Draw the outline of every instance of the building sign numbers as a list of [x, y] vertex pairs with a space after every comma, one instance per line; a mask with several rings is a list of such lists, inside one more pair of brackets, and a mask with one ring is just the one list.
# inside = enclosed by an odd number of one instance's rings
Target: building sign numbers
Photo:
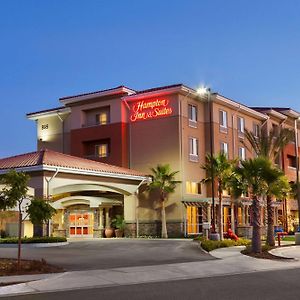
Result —
[[43, 130], [47, 130], [49, 126], [47, 125], [49, 124], [42, 124], [41, 129]]

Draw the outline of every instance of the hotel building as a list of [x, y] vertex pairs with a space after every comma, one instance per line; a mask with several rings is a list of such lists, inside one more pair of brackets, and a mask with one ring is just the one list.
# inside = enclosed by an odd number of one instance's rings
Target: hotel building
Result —
[[[49, 197], [57, 209], [57, 215], [53, 218], [51, 230], [55, 235], [78, 236], [102, 236], [102, 230], [115, 214], [123, 214], [127, 225], [126, 235], [160, 235], [160, 207], [156, 196], [144, 191], [150, 169], [158, 164], [170, 164], [172, 170], [179, 171], [176, 179], [181, 181], [174, 194], [171, 194], [166, 204], [167, 224], [169, 237], [187, 236], [202, 233], [204, 222], [211, 222], [212, 208], [212, 192], [210, 186], [199, 182], [207, 176], [201, 167], [205, 162], [205, 155], [209, 152], [225, 152], [230, 159], [236, 158], [243, 159], [253, 157], [254, 153], [247, 150], [243, 143], [245, 128], [258, 135], [261, 130], [275, 130], [280, 127], [288, 127], [295, 131], [298, 137], [298, 123], [299, 113], [289, 108], [252, 108], [216, 93], [201, 96], [193, 89], [180, 84], [138, 91], [122, 86], [106, 90], [60, 98], [61, 107], [27, 114], [28, 119], [36, 121], [37, 131], [37, 153], [42, 153], [56, 157], [60, 163], [56, 164], [52, 160], [52, 171], [45, 169], [49, 164], [42, 162], [45, 170], [41, 184], [34, 186], [40, 194]], [[223, 204], [224, 231], [231, 227], [241, 236], [251, 236], [251, 202], [246, 196], [239, 199], [234, 199], [224, 191]], [[280, 199], [274, 202], [276, 225], [292, 230], [297, 216], [297, 201], [292, 199]], [[292, 181], [296, 181], [296, 144], [291, 142], [281, 154], [277, 163]], [[118, 168], [119, 175], [112, 178], [101, 173], [101, 167]], [[88, 177], [92, 174], [83, 174], [86, 164], [100, 174], [93, 174], [99, 179]], [[262, 224], [265, 224], [265, 209], [262, 204]], [[90, 230], [79, 224], [80, 220], [87, 224]], [[126, 183], [120, 174], [128, 174]], [[0, 160], [0, 172], [3, 167], [4, 160]], [[129, 190], [120, 184], [132, 186]], [[214, 195], [216, 206], [219, 198]], [[73, 173], [80, 168], [81, 174]], [[69, 169], [67, 173], [62, 167]], [[53, 184], [46, 185], [51, 180]]]

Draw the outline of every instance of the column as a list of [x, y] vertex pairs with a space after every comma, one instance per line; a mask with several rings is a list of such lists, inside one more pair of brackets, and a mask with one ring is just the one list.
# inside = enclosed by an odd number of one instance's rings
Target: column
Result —
[[207, 222], [211, 223], [212, 219], [211, 221], [211, 206], [209, 203], [207, 206]]
[[231, 203], [231, 209], [230, 207], [231, 211], [231, 229], [234, 233], [235, 231], [235, 214], [234, 205], [235, 204]]
[[111, 227], [110, 224], [109, 209], [111, 208], [106, 207], [105, 210], [105, 226], [106, 228], [110, 228]]
[[241, 206], [242, 215], [242, 219], [241, 217], [242, 224], [240, 225], [245, 226], [246, 224], [245, 219], [246, 221], [245, 210], [245, 206], [243, 203]]
[[101, 238], [103, 237], [103, 233], [104, 225], [103, 220], [104, 222], [103, 213], [103, 207], [99, 207], [99, 226], [100, 234], [99, 234]]
[[245, 206], [246, 213], [245, 214], [245, 225], [248, 226], [249, 226], [249, 205]]

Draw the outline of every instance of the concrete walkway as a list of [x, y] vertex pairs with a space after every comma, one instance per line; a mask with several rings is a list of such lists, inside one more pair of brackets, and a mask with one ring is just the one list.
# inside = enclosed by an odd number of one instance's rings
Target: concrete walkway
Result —
[[[40, 293], [54, 291], [70, 290], [95, 287], [108, 287], [122, 285], [128, 285], [144, 283], [178, 280], [199, 278], [248, 273], [271, 270], [276, 270], [300, 268], [300, 261], [279, 261], [258, 259], [242, 255], [240, 252], [244, 247], [234, 247], [215, 250], [210, 253], [220, 259], [205, 261], [201, 261], [171, 264], [118, 268], [103, 270], [93, 270], [68, 272], [57, 274], [52, 274], [43, 279], [25, 283], [3, 287], [0, 288], [0, 297], [7, 297], [11, 295], [31, 293]], [[286, 247], [291, 249], [294, 254], [300, 252], [300, 246]]]

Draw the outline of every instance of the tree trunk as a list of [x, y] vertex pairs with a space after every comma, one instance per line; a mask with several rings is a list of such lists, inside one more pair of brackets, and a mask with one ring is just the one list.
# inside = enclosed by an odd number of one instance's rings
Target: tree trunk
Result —
[[272, 200], [270, 196], [267, 196], [267, 242], [266, 240], [267, 245], [271, 246], [275, 246], [274, 227], [274, 209], [272, 206]]
[[17, 265], [18, 270], [20, 270], [21, 266], [21, 246], [22, 230], [22, 219], [21, 204], [19, 204], [19, 212], [18, 229], [18, 255], [17, 260], [18, 258]]
[[222, 191], [223, 190], [219, 189], [219, 198], [218, 215], [218, 229], [220, 237], [220, 240], [223, 240], [223, 215], [222, 211], [223, 213], [222, 200]]
[[164, 238], [168, 238], [167, 230], [166, 219], [165, 205], [165, 201], [163, 200], [162, 199], [161, 214], [161, 220], [162, 226], [161, 237]]
[[255, 253], [261, 253], [261, 231], [260, 222], [261, 224], [260, 208], [259, 201], [256, 195], [254, 195], [253, 198], [252, 204], [253, 218], [252, 222], [253, 224], [252, 243], [252, 252]]

